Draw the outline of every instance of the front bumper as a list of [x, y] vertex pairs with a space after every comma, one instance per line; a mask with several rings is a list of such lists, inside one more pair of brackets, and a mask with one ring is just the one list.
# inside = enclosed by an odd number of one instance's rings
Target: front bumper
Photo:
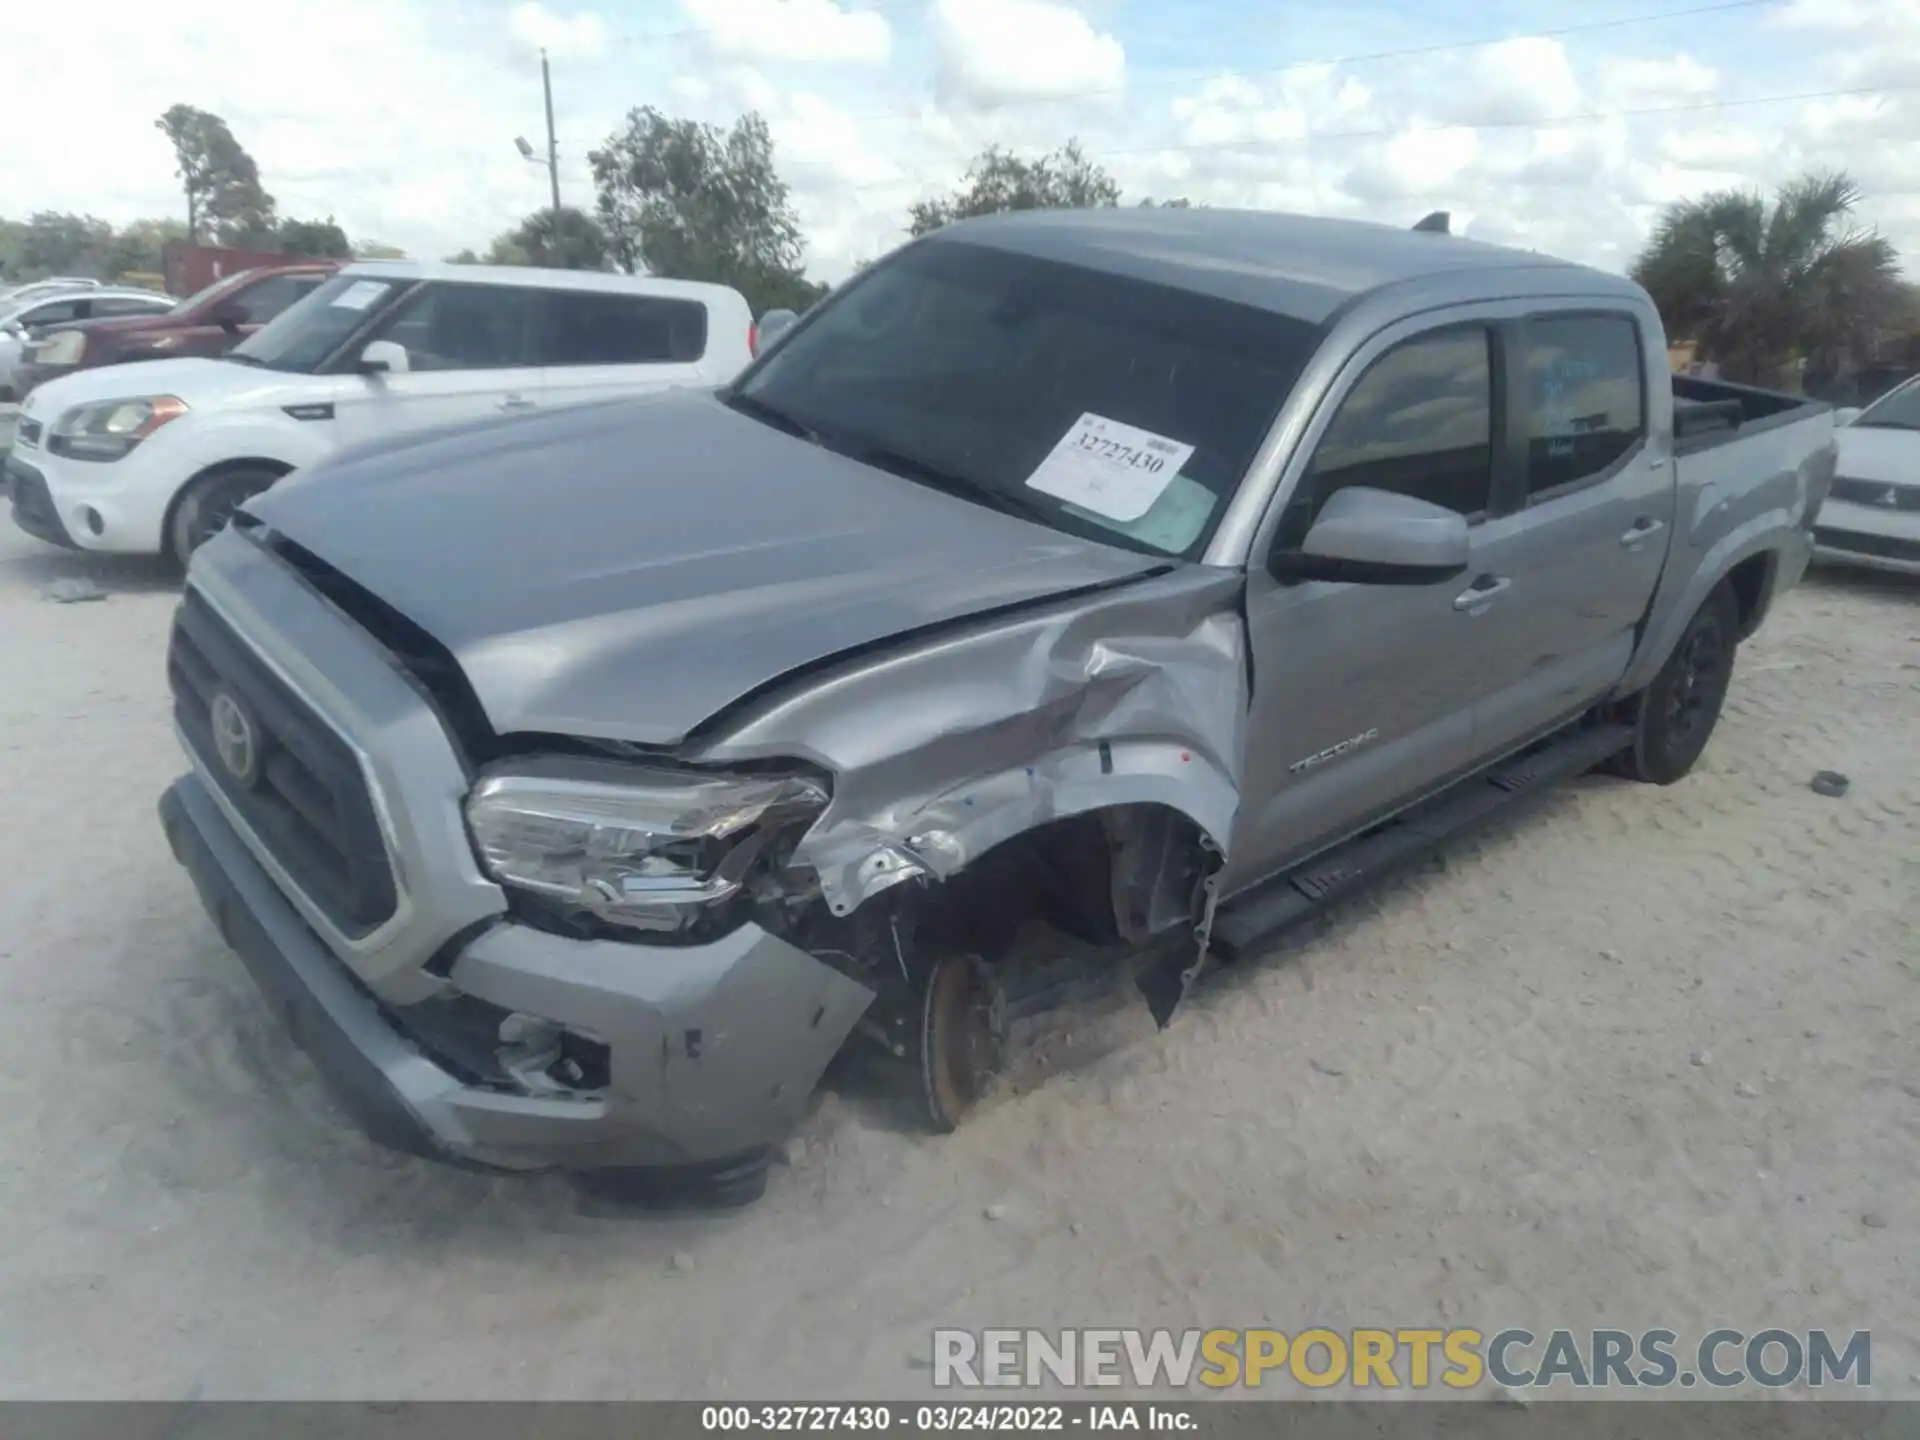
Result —
[[161, 551], [165, 516], [180, 481], [177, 463], [170, 463], [165, 432], [143, 443], [123, 459], [110, 463], [88, 463], [53, 454], [46, 448], [44, 429], [39, 445], [16, 440], [6, 462], [9, 487], [18, 492], [22, 473], [31, 477], [30, 486], [36, 493], [35, 516], [22, 517], [16, 496], [14, 521], [31, 535], [71, 548], [107, 552], [152, 554]]
[[1815, 531], [1815, 555], [1822, 559], [1899, 573], [1920, 574], [1920, 510], [1829, 499], [1821, 508]]
[[750, 925], [711, 946], [671, 950], [564, 939], [502, 921], [465, 942], [447, 968], [449, 991], [513, 1013], [538, 1017], [606, 1044], [609, 1082], [599, 1091], [546, 1095], [475, 1076], [410, 1035], [410, 1006], [388, 1006], [354, 977], [287, 902], [196, 775], [176, 781], [159, 802], [162, 826], [216, 926], [344, 1106], [373, 1140], [402, 1151], [500, 1170], [690, 1167], [752, 1154], [790, 1130], [824, 1068], [873, 998], [870, 991], [781, 940]]

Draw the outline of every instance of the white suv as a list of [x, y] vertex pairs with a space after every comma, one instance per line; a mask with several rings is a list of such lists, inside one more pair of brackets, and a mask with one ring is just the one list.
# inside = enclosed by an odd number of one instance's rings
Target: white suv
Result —
[[27, 396], [6, 470], [16, 524], [45, 540], [85, 550], [172, 554], [181, 564], [252, 495], [343, 447], [413, 430], [678, 386], [719, 386], [750, 360], [753, 316], [739, 292], [716, 285], [584, 272], [370, 261], [348, 267], [220, 359], [162, 360], [85, 370], [41, 385]]

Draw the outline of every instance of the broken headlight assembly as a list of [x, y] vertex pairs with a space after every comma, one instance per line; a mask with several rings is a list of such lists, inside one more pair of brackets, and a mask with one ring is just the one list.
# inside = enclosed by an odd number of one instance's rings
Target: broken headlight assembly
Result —
[[575, 931], [647, 932], [662, 939], [724, 923], [771, 846], [790, 841], [827, 805], [826, 784], [805, 774], [730, 775], [587, 759], [554, 758], [506, 763], [483, 773], [466, 800], [466, 816], [481, 864], [490, 877], [527, 902], [533, 917], [558, 919]]

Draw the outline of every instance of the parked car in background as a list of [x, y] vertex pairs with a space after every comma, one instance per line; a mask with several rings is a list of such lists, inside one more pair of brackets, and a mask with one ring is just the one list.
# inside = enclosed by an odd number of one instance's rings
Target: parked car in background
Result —
[[1801, 398], [1668, 376], [1661, 319], [1644, 290], [1621, 276], [1434, 234], [1269, 213], [1108, 210], [1014, 214], [953, 224], [871, 266], [789, 328], [731, 386], [358, 448], [260, 500], [194, 557], [168, 656], [176, 724], [192, 765], [160, 807], [172, 848], [277, 1012], [377, 1138], [421, 1152], [513, 1169], [697, 1166], [717, 1198], [745, 1201], [842, 1042], [877, 1044], [932, 1129], [952, 1128], [992, 1067], [1000, 1024], [1081, 980], [1132, 974], [1164, 1025], [1213, 954], [1241, 955], [1520, 797], [1599, 765], [1660, 785], [1686, 776], [1713, 733], [1741, 643], [1801, 575], [1835, 455], [1831, 411]]
[[68, 329], [39, 346], [17, 366], [12, 388], [21, 400], [37, 386], [74, 371], [147, 359], [221, 355], [310, 293], [339, 269], [339, 262], [322, 260], [248, 270], [227, 276], [159, 314], [122, 316]]
[[45, 540], [89, 550], [171, 553], [181, 563], [250, 497], [337, 450], [414, 430], [679, 386], [719, 386], [748, 363], [752, 315], [739, 292], [715, 285], [573, 271], [399, 262], [352, 264], [221, 358], [165, 360], [72, 374], [40, 383], [26, 393], [8, 473], [15, 522]]
[[48, 330], [92, 319], [148, 317], [170, 313], [178, 303], [173, 297], [158, 292], [112, 287], [60, 292], [34, 297], [19, 305], [0, 300], [0, 402], [12, 401], [18, 396], [14, 376], [28, 348], [46, 337]]
[[1920, 378], [1915, 376], [1862, 410], [1839, 411], [1837, 473], [1829, 496], [1819, 514], [1815, 535], [1817, 557], [1903, 573], [1920, 574]]
[[101, 287], [102, 282], [97, 279], [82, 277], [55, 277], [46, 280], [27, 282], [0, 288], [0, 309], [44, 296]]

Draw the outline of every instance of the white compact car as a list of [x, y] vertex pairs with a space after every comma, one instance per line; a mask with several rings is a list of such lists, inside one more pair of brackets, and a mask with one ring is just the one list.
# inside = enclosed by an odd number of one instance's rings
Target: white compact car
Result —
[[1816, 557], [1920, 575], [1920, 376], [1907, 381], [1855, 415], [1844, 413], [1836, 431], [1837, 457], [1835, 480], [1815, 524]]
[[180, 563], [229, 520], [241, 504], [290, 473], [346, 447], [403, 432], [677, 386], [718, 386], [751, 359], [753, 316], [739, 292], [715, 285], [588, 272], [369, 261], [348, 267], [221, 358], [159, 360], [81, 371], [36, 387], [25, 400], [6, 470], [16, 524], [45, 541], [86, 550], [171, 554]]

